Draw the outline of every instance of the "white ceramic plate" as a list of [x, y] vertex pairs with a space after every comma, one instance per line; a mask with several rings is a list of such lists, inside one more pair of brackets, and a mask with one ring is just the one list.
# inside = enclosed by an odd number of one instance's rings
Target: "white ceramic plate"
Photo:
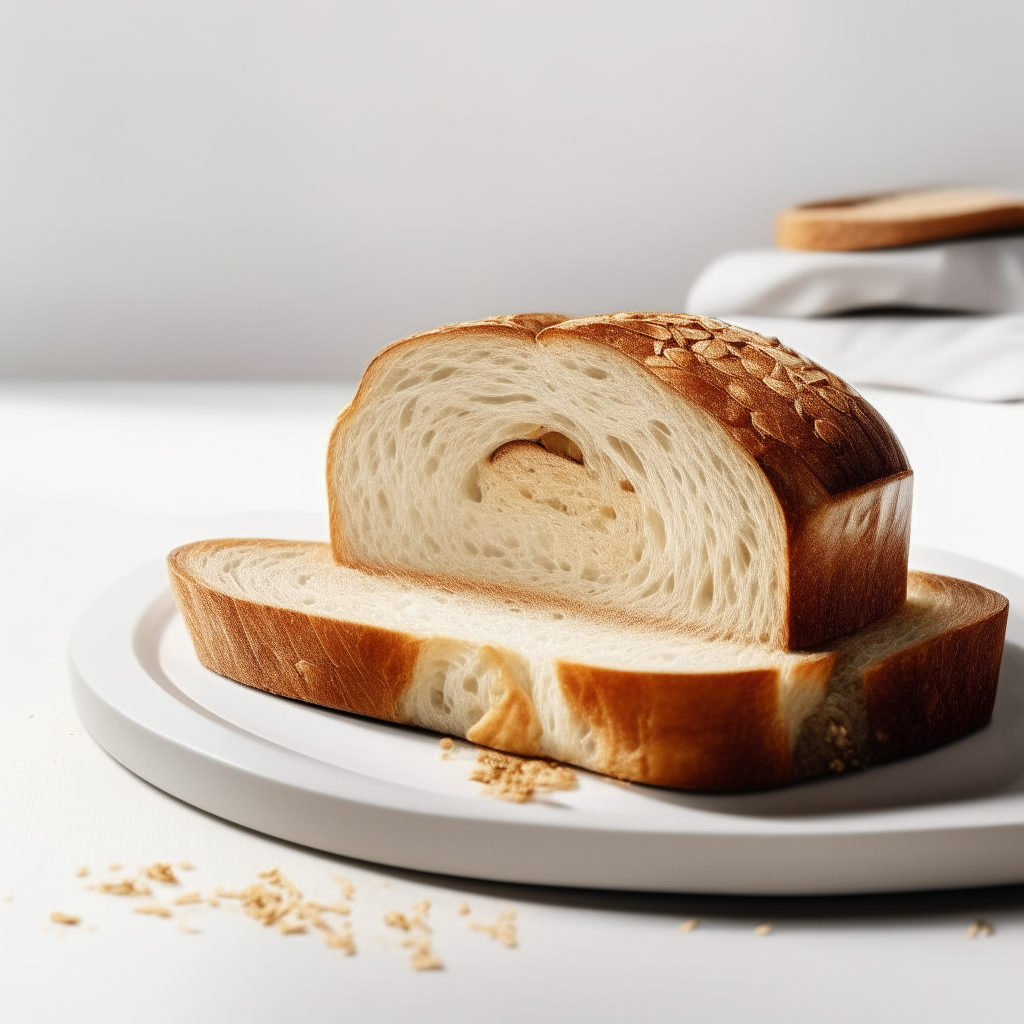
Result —
[[453, 759], [442, 760], [437, 735], [305, 705], [250, 689], [204, 669], [197, 660], [171, 598], [162, 562], [145, 566], [103, 595], [79, 622], [70, 646], [76, 708], [90, 732], [118, 761], [154, 785], [204, 810], [268, 834], [335, 853], [400, 867], [501, 881], [618, 889], [759, 894], [809, 894], [977, 886], [1024, 881], [1024, 623], [1024, 579], [978, 562], [938, 551], [914, 549], [913, 566], [977, 580], [1009, 596], [1011, 612], [995, 714], [991, 726], [932, 753], [849, 776], [830, 778], [768, 793], [722, 796], [697, 795], [622, 783], [580, 771], [580, 788], [521, 805], [489, 799], [468, 777], [474, 762], [474, 748], [460, 743]]

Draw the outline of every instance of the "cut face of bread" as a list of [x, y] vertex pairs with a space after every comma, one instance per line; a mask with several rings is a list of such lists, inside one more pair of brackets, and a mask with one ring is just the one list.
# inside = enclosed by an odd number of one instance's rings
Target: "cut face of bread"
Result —
[[794, 649], [812, 646], [861, 627], [899, 607], [905, 597], [911, 482], [904, 452], [881, 417], [845, 383], [771, 339], [706, 318], [657, 314], [618, 314], [581, 320], [505, 318], [444, 328], [397, 343], [376, 358], [333, 432], [327, 458], [332, 544], [338, 561], [369, 571], [396, 571], [572, 611], [598, 613], [637, 623], [651, 621], [699, 635]]
[[196, 543], [177, 550], [168, 558], [172, 587], [201, 662], [210, 669], [250, 686], [328, 707], [423, 727], [512, 753], [550, 757], [625, 779], [673, 787], [718, 790], [760, 788], [923, 750], [984, 724], [991, 715], [1007, 614], [1006, 599], [979, 586], [938, 576], [911, 573], [907, 603], [895, 615], [833, 645], [800, 654], [732, 642], [707, 643], [669, 630], [625, 628], [559, 610], [423, 587], [406, 578], [367, 573], [336, 564], [328, 545], [284, 541], [225, 540]]

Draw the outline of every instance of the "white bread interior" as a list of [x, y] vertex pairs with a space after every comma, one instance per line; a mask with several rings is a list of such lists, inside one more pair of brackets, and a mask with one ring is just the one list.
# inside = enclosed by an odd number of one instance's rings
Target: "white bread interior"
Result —
[[496, 338], [484, 332], [423, 338], [386, 349], [365, 375], [358, 400], [340, 417], [327, 463], [335, 550], [343, 560], [363, 568], [397, 566], [435, 576], [471, 580], [632, 612], [633, 619], [685, 623], [698, 635], [770, 644], [784, 633], [787, 604], [786, 526], [777, 498], [757, 465], [712, 415], [680, 397], [639, 364], [612, 348], [554, 338], [541, 344], [528, 337]]

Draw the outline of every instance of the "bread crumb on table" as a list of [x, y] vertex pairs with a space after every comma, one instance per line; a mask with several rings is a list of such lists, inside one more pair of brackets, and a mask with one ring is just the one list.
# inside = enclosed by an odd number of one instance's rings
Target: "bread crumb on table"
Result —
[[454, 747], [454, 742], [452, 738], [446, 736], [439, 740], [439, 745], [443, 751], [451, 751]]
[[147, 904], [134, 907], [134, 913], [165, 918], [171, 917], [171, 911], [166, 907], [159, 904]]
[[49, 916], [50, 921], [60, 925], [75, 926], [79, 924], [81, 920], [79, 916], [67, 914], [59, 911], [54, 911]]
[[122, 870], [123, 866], [120, 862], [114, 862], [109, 864], [107, 870], [110, 871], [118, 871]]
[[699, 925], [699, 920], [695, 918], [691, 918], [679, 924], [679, 930], [684, 933], [689, 933], [695, 930]]
[[967, 932], [969, 938], [986, 937], [994, 935], [994, 928], [989, 922], [983, 919], [978, 919], [968, 927]]
[[166, 862], [155, 862], [144, 869], [145, 876], [155, 881], [165, 884], [178, 884], [178, 880], [176, 877], [170, 864]]
[[477, 766], [469, 776], [470, 780], [482, 783], [494, 797], [511, 802], [523, 803], [532, 799], [536, 793], [560, 790], [574, 790], [577, 785], [577, 777], [574, 770], [557, 762], [523, 758], [490, 750], [481, 750], [477, 757]]
[[325, 919], [324, 914], [347, 915], [351, 909], [344, 903], [326, 904], [305, 900], [302, 891], [276, 867], [256, 873], [260, 881], [236, 891], [218, 888], [215, 895], [222, 899], [240, 900], [245, 913], [264, 926], [276, 926], [278, 931], [284, 935], [305, 934], [310, 926], [321, 934], [326, 945], [352, 956], [357, 952], [350, 925], [346, 922], [333, 926]]
[[470, 906], [465, 902], [461, 902], [457, 905], [456, 912], [460, 915], [468, 915], [470, 912]]
[[88, 866], [81, 866], [76, 872], [76, 877], [82, 878], [83, 877], [88, 877], [90, 872]]
[[120, 896], [148, 896], [152, 895], [151, 887], [135, 878], [125, 878], [118, 881], [110, 882], [103, 882], [87, 888], [106, 894]]
[[187, 871], [195, 870], [194, 865], [190, 861], [186, 860], [180, 860], [176, 865], [180, 870]]
[[173, 900], [174, 905], [189, 905], [202, 903], [202, 898], [199, 891], [193, 891], [182, 894]]
[[762, 937], [770, 935], [773, 930], [772, 926], [768, 924], [760, 924], [753, 929], [755, 935]]
[[385, 926], [396, 928], [413, 934], [402, 942], [403, 947], [411, 948], [410, 964], [415, 971], [438, 970], [444, 968], [444, 964], [432, 949], [431, 929], [426, 919], [431, 906], [429, 901], [423, 900], [413, 905], [410, 912], [390, 911], [384, 915]]
[[498, 913], [496, 922], [490, 923], [475, 921], [469, 921], [469, 927], [473, 930], [478, 931], [488, 935], [508, 948], [517, 948], [518, 940], [515, 909], [508, 908]]

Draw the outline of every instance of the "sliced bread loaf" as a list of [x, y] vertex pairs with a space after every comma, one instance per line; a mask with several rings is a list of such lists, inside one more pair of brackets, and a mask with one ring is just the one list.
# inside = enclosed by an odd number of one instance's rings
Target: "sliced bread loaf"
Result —
[[330, 440], [327, 469], [333, 551], [340, 562], [371, 572], [402, 572], [418, 580], [587, 615], [599, 614], [635, 625], [653, 621], [695, 635], [799, 650], [845, 635], [896, 610], [905, 599], [912, 479], [906, 456], [887, 424], [872, 406], [835, 376], [772, 339], [709, 318], [659, 313], [621, 313], [575, 320], [534, 314], [452, 325], [395, 343], [372, 362], [351, 405], [339, 418]]
[[180, 547], [169, 556], [170, 580], [200, 660], [208, 668], [252, 687], [341, 710], [427, 728], [513, 753], [551, 757], [620, 778], [657, 785], [708, 790], [738, 790], [772, 786], [921, 751], [987, 723], [993, 706], [1007, 613], [1006, 599], [977, 585], [936, 575], [910, 573], [907, 601], [895, 614], [831, 645], [797, 653], [731, 641], [708, 642], [650, 625], [624, 627], [506, 596], [491, 600], [451, 588], [423, 587], [403, 575], [367, 574], [336, 563], [327, 544], [262, 540], [213, 540]]

